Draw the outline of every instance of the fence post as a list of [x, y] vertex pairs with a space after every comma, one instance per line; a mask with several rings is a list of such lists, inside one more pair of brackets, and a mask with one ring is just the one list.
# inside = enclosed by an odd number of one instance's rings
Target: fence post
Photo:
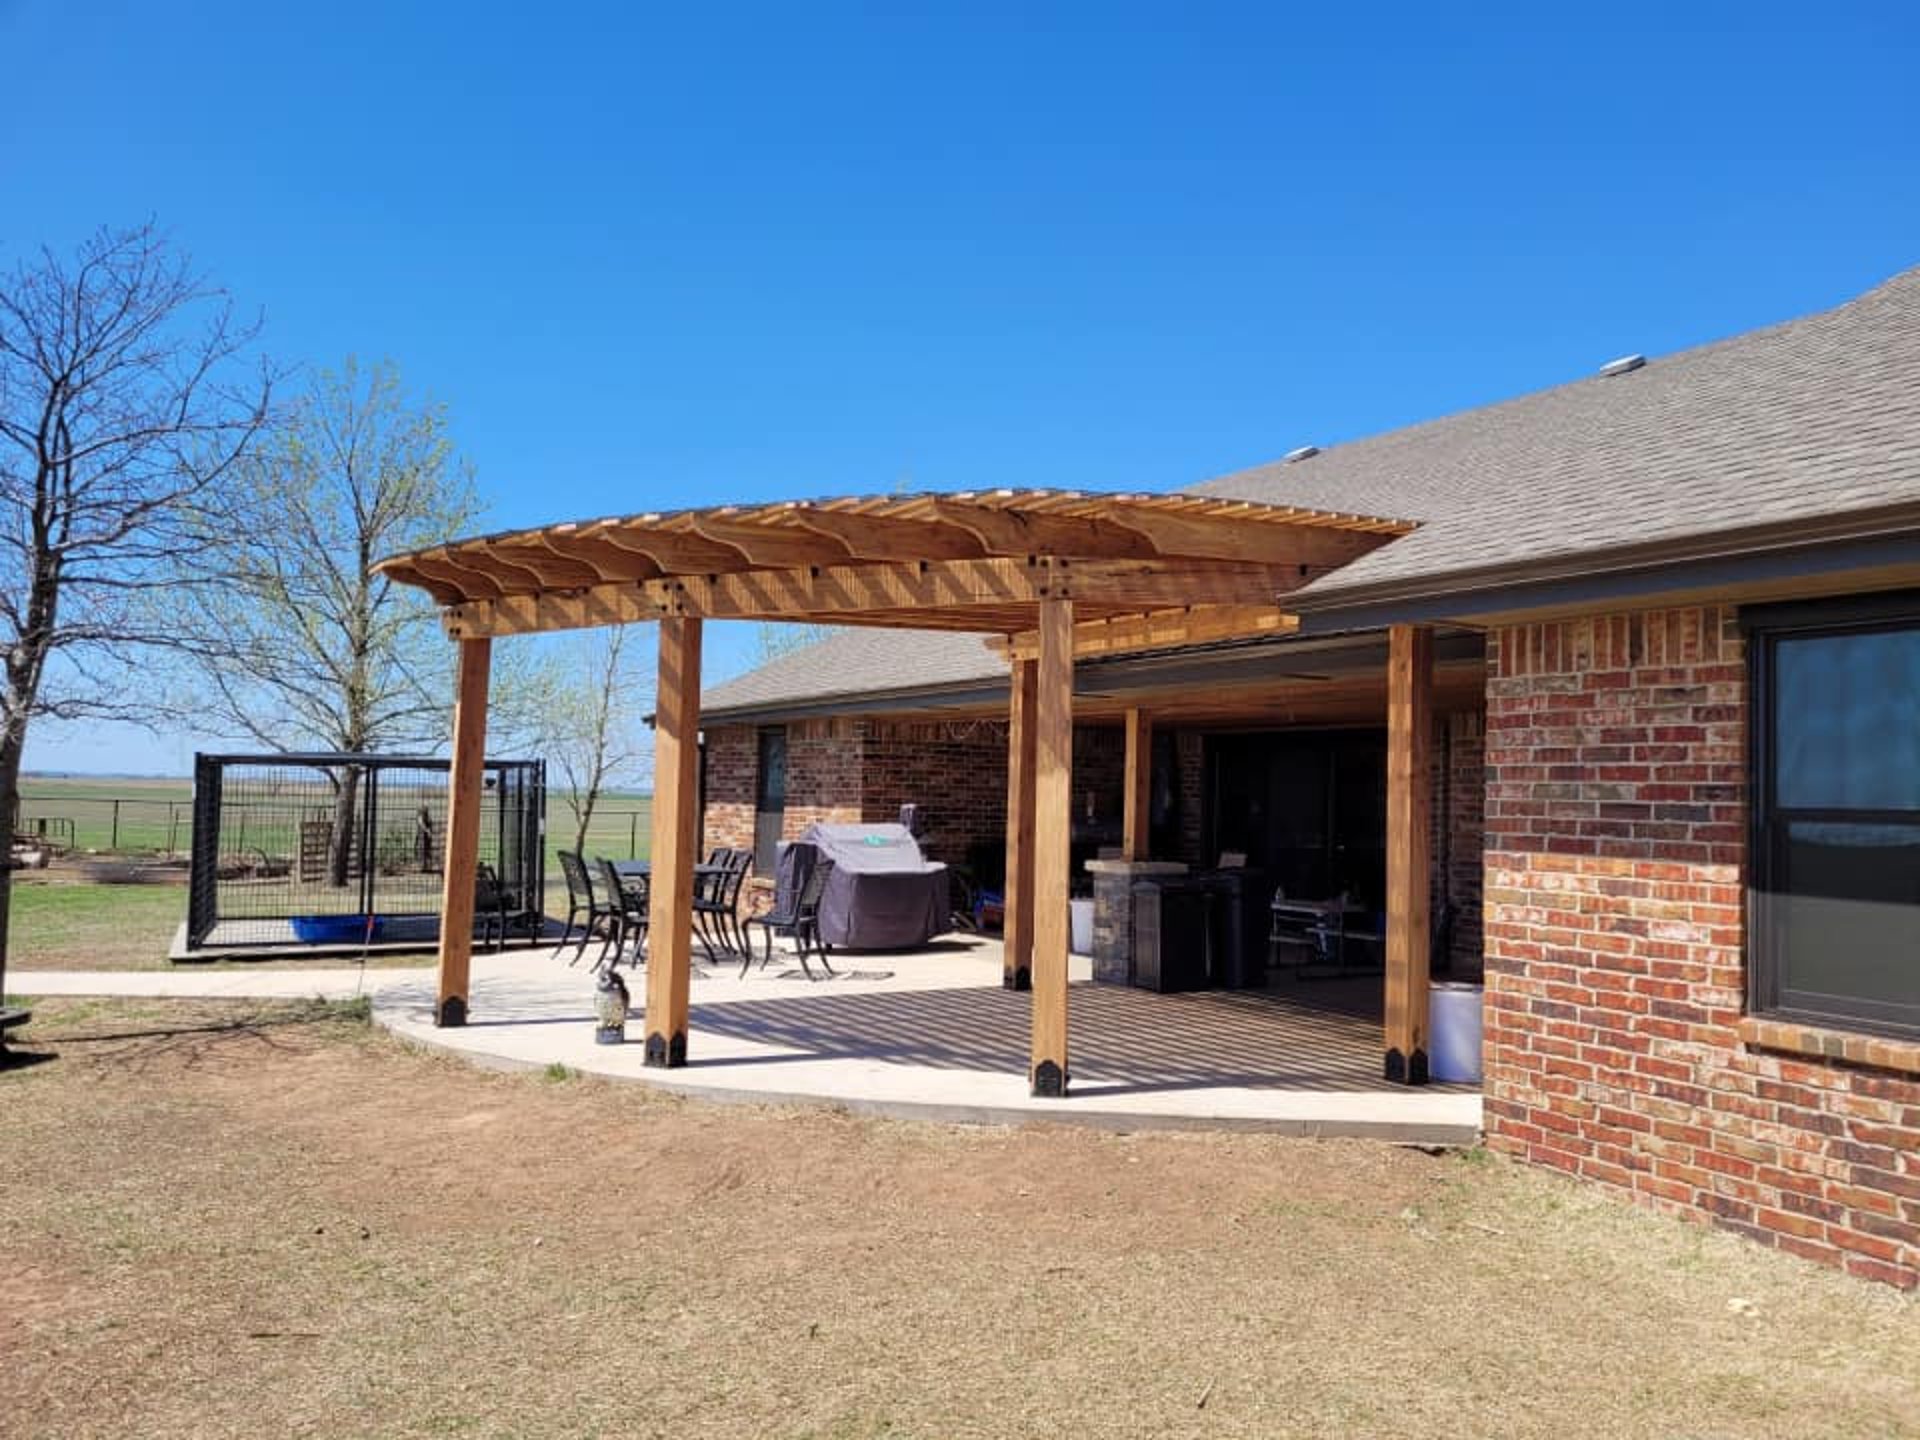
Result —
[[117, 851], [119, 846], [120, 809], [121, 801], [116, 798], [111, 801], [111, 807], [110, 851]]
[[637, 812], [630, 812], [630, 828], [629, 859], [637, 859]]

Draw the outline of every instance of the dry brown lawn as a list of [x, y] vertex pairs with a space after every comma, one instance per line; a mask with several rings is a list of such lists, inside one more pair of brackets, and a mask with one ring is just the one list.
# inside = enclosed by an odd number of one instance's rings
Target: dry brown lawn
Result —
[[405, 1049], [359, 1022], [285, 1009], [59, 1001], [42, 1006], [30, 1040], [57, 1059], [0, 1074], [0, 1434], [27, 1436], [927, 1436], [1884, 1436], [1920, 1434], [1920, 1303], [1485, 1157], [1254, 1137], [970, 1129], [675, 1101], [632, 1086], [481, 1072]]

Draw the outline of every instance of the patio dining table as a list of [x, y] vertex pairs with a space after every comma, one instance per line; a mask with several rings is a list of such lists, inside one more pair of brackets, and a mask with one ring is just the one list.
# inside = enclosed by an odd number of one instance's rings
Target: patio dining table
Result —
[[[614, 870], [624, 878], [651, 879], [651, 860], [630, 859], [621, 861], [613, 861]], [[693, 868], [693, 872], [696, 877], [724, 873], [725, 867], [698, 862]]]
[[[623, 880], [651, 880], [651, 860], [629, 859], [612, 861], [613, 870]], [[693, 869], [695, 895], [697, 900], [703, 878], [726, 876], [729, 872], [727, 866], [696, 862]], [[737, 955], [741, 948], [727, 941], [723, 934], [721, 947], [728, 955]], [[712, 935], [701, 936], [701, 943], [707, 947], [709, 959], [714, 959]]]

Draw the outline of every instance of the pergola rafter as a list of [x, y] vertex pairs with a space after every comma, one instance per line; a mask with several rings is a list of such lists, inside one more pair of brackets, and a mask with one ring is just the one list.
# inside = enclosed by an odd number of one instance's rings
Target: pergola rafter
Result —
[[[1283, 608], [1287, 593], [1414, 528], [1402, 521], [1192, 495], [1115, 495], [1003, 490], [965, 493], [877, 496], [692, 510], [571, 523], [462, 540], [382, 561], [383, 574], [432, 593], [461, 652], [457, 756], [476, 747], [483, 730], [488, 649], [496, 637], [644, 621], [660, 622], [653, 905], [646, 1016], [648, 1064], [685, 1064], [690, 933], [680, 912], [690, 894], [697, 799], [690, 766], [698, 719], [701, 622], [709, 617], [978, 632], [1009, 658], [1013, 673], [1007, 984], [1035, 992], [1031, 1080], [1036, 1095], [1067, 1091], [1066, 951], [1074, 658], [1286, 633], [1294, 624]], [[470, 928], [450, 923], [442, 928], [440, 1024], [465, 1023]], [[479, 799], [456, 782], [447, 861], [449, 905], [475, 863], [459, 811]], [[1131, 805], [1142, 795], [1151, 717], [1130, 715]], [[1420, 1026], [1398, 1017], [1401, 1066], [1411, 1074], [1405, 1048]], [[1403, 935], [1399, 954], [1424, 956], [1424, 946]], [[1129, 846], [1144, 845], [1136, 815]], [[1412, 764], [1395, 771], [1423, 783]]]

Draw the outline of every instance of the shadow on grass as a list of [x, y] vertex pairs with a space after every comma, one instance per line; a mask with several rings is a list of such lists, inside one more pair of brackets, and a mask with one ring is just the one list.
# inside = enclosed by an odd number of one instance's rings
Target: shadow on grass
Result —
[[343, 1023], [364, 1024], [370, 1020], [371, 1006], [367, 996], [344, 1001], [301, 1001], [218, 1018], [187, 1014], [178, 1022], [157, 1022], [133, 1028], [54, 1030], [38, 1024], [22, 1039], [34, 1047], [28, 1051], [11, 1046], [0, 1067], [10, 1071], [62, 1058], [67, 1051], [94, 1064], [114, 1064], [138, 1070], [162, 1059], [176, 1061], [191, 1069], [237, 1042], [250, 1054], [262, 1050], [286, 1052], [292, 1048], [278, 1033]]

